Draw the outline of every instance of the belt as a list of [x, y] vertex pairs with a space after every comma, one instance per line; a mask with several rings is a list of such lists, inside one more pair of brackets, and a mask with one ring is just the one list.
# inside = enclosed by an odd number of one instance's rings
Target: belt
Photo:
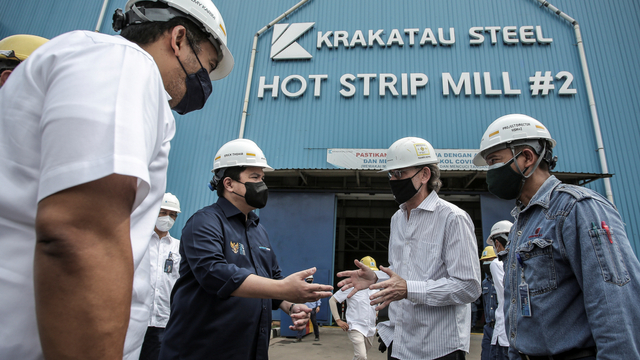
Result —
[[588, 357], [596, 356], [597, 352], [596, 347], [580, 349], [575, 349], [556, 355], [552, 355], [538, 356], [528, 355], [520, 353], [520, 358], [523, 360], [574, 360], [583, 358]]

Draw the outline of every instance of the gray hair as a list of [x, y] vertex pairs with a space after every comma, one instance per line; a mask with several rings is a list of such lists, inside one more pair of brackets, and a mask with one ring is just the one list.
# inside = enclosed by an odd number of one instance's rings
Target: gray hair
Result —
[[435, 191], [437, 194], [440, 189], [441, 189], [442, 185], [442, 180], [441, 182], [440, 177], [441, 175], [440, 170], [437, 164], [428, 164], [424, 167], [430, 168], [431, 176], [427, 184], [427, 189], [430, 191]]

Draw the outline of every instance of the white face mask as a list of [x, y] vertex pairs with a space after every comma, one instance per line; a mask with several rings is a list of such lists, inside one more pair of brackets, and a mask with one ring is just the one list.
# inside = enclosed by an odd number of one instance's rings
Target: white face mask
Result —
[[164, 216], [162, 217], [158, 217], [156, 223], [156, 228], [161, 231], [164, 232], [168, 231], [171, 229], [175, 222], [176, 221], [169, 216]]

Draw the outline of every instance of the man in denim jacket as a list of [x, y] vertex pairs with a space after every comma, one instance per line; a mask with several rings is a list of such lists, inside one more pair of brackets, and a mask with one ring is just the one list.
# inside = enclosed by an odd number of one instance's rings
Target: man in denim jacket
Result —
[[632, 251], [620, 216], [616, 209], [605, 197], [587, 188], [564, 184], [550, 173], [558, 159], [551, 154], [555, 143], [546, 128], [538, 121], [525, 115], [512, 114], [501, 117], [492, 123], [483, 136], [479, 153], [473, 161], [477, 166], [489, 165], [487, 180], [489, 191], [502, 199], [516, 199], [516, 206], [512, 212], [516, 220], [510, 234], [506, 249], [498, 255], [505, 258], [505, 302], [506, 330], [510, 345], [510, 359], [640, 359], [640, 333], [636, 330], [640, 321], [640, 307], [634, 305], [640, 297], [640, 264]]

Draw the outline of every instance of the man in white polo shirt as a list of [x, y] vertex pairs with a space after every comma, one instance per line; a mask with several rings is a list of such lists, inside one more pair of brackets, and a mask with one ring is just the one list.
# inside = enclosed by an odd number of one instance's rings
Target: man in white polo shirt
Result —
[[226, 47], [226, 35], [222, 18], [210, 0], [163, 0], [152, 2], [131, 1], [114, 16], [114, 28], [123, 32], [121, 37], [86, 31], [75, 31], [58, 36], [39, 48], [17, 67], [0, 91], [0, 250], [4, 258], [0, 265], [0, 359], [119, 358], [137, 359], [149, 319], [150, 294], [148, 244], [166, 186], [169, 144], [175, 133], [175, 122], [171, 109], [185, 113], [202, 107], [210, 91], [211, 81], [226, 76], [233, 66], [233, 59]]
[[[341, 290], [337, 291], [329, 300], [331, 311], [337, 325], [347, 332], [354, 348], [354, 355], [353, 360], [366, 360], [370, 348], [372, 347], [376, 330], [376, 321], [377, 313], [374, 306], [370, 305], [369, 296], [380, 290], [362, 290], [357, 292], [349, 299], [348, 295], [354, 289], [350, 289], [345, 291]], [[346, 323], [342, 321], [338, 312], [336, 304], [347, 300]], [[359, 261], [374, 271], [378, 271], [375, 260], [370, 256], [365, 256]]]

